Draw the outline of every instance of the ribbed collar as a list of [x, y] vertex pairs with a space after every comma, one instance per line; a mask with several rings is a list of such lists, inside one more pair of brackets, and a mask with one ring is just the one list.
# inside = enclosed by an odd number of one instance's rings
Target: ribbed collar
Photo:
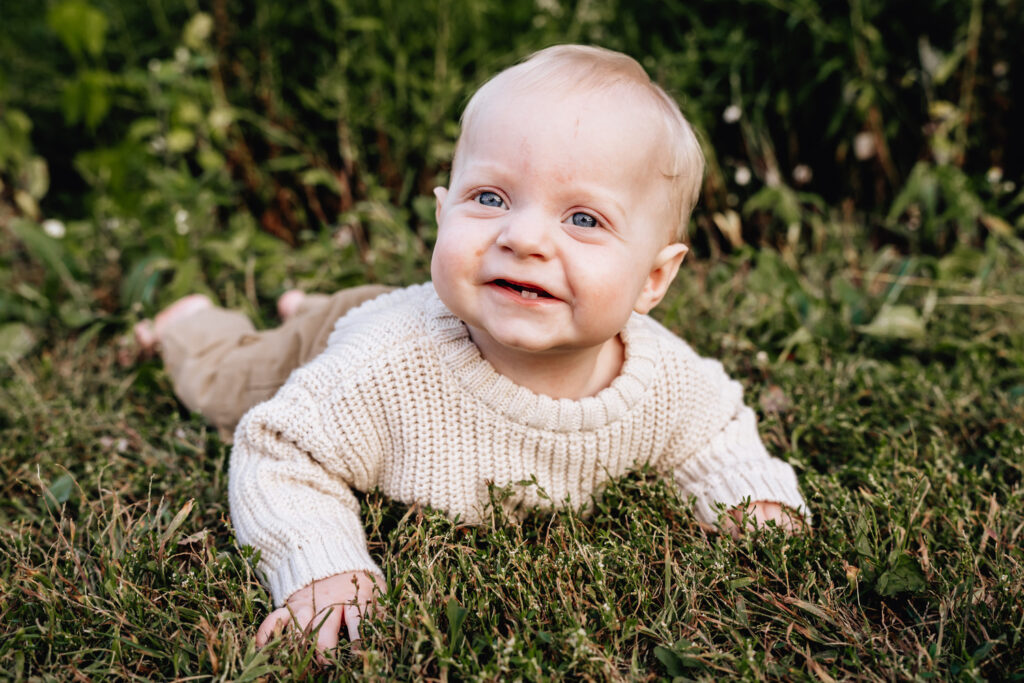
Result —
[[438, 349], [441, 361], [452, 373], [465, 391], [509, 420], [530, 428], [556, 432], [596, 430], [620, 419], [637, 406], [655, 379], [659, 353], [657, 340], [645, 316], [633, 314], [621, 334], [625, 348], [625, 358], [621, 373], [611, 384], [596, 395], [577, 400], [553, 398], [537, 394], [502, 375], [482, 356], [470, 337], [467, 326], [446, 308], [428, 282], [429, 295], [425, 303], [427, 329]]

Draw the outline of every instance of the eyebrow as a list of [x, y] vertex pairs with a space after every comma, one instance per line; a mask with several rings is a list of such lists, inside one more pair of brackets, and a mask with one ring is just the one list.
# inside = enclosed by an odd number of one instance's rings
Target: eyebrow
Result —
[[470, 172], [501, 177], [510, 175], [507, 170], [503, 168], [501, 164], [497, 164], [492, 162], [477, 162], [469, 161], [462, 164], [461, 168], [458, 172], [458, 176], [469, 174]]

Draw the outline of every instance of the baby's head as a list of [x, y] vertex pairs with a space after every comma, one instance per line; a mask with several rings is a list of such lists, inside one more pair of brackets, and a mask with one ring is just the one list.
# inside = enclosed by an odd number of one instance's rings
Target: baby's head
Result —
[[591, 94], [623, 108], [633, 108], [641, 117], [633, 123], [638, 126], [649, 125], [657, 138], [657, 148], [651, 150], [652, 172], [660, 173], [670, 182], [664, 198], [671, 203], [672, 215], [678, 219], [667, 225], [675, 242], [683, 240], [691, 213], [698, 199], [703, 177], [704, 157], [694, 132], [674, 100], [658, 85], [652, 81], [638, 62], [625, 54], [598, 47], [577, 45], [558, 45], [536, 52], [522, 62], [499, 73], [476, 91], [464, 110], [461, 121], [462, 129], [453, 160], [453, 172], [457, 168], [466, 132], [472, 128], [490, 98], [514, 95], [515, 91], [544, 93], [541, 97], [565, 97], [575, 94]]
[[651, 81], [637, 61], [617, 52], [584, 46], [556, 46], [542, 51], [497, 75], [476, 92], [464, 112], [449, 188], [437, 188], [438, 239], [432, 262], [433, 283], [442, 301], [469, 326], [473, 338], [487, 357], [488, 347], [529, 354], [591, 350], [618, 336], [633, 311], [646, 313], [662, 298], [687, 250], [680, 240], [699, 192], [703, 171], [703, 156], [694, 133], [671, 98]]

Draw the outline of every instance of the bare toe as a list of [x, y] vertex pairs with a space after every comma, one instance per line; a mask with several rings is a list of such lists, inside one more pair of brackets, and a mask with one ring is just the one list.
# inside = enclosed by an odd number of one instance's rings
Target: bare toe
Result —
[[296, 289], [286, 291], [277, 299], [277, 307], [279, 315], [283, 320], [287, 320], [296, 314], [299, 308], [307, 296], [303, 291]]
[[200, 294], [194, 294], [182, 298], [173, 303], [158, 314], [153, 322], [152, 329], [158, 343], [164, 331], [173, 323], [190, 316], [201, 310], [212, 307], [213, 303], [207, 296]]
[[135, 324], [133, 328], [134, 339], [139, 351], [140, 355], [146, 356], [151, 355], [155, 352], [158, 341], [153, 326], [153, 321], [149, 319], [145, 319]]

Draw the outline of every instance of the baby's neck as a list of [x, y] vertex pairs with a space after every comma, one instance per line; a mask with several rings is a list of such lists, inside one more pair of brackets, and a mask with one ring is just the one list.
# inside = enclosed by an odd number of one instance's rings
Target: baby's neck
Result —
[[524, 352], [504, 347], [496, 343], [485, 333], [470, 326], [470, 336], [486, 360], [500, 373], [519, 385], [539, 394], [558, 399], [563, 398], [576, 400], [595, 395], [610, 384], [620, 374], [625, 356], [625, 348], [619, 334], [598, 347], [539, 353]]

